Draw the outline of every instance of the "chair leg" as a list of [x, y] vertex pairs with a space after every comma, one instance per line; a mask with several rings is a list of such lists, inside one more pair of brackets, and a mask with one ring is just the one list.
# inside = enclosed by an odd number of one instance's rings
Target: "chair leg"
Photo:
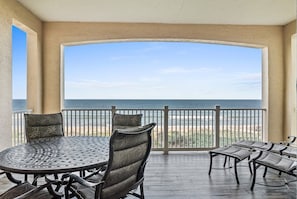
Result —
[[253, 160], [252, 165], [253, 163], [253, 174], [251, 183], [250, 188], [251, 191], [253, 191], [256, 179], [256, 171], [257, 167], [256, 169], [256, 164]]
[[241, 184], [239, 182], [237, 170], [237, 160], [238, 159], [234, 158], [234, 170], [237, 183], [237, 184]]
[[[225, 156], [224, 163], [223, 167], [225, 168], [227, 160], [227, 156]], [[230, 162], [230, 159], [229, 160]]]
[[36, 174], [34, 174], [33, 177], [34, 181], [33, 179], [32, 185], [37, 186], [37, 179], [38, 175]]
[[144, 192], [143, 183], [141, 183], [140, 186], [140, 195], [141, 199], [144, 199]]
[[65, 199], [69, 199], [69, 191], [67, 187], [67, 184], [64, 189]]
[[263, 178], [265, 178], [267, 173], [267, 169], [269, 168], [265, 167], [263, 175]]
[[85, 175], [86, 175], [84, 170], [83, 170], [79, 172], [80, 174], [79, 173], [80, 177], [85, 177]]
[[213, 156], [211, 152], [210, 154], [210, 163], [208, 175], [211, 175], [212, 165], [212, 160]]
[[251, 162], [248, 162], [249, 169], [251, 176], [253, 172], [252, 173]]
[[58, 177], [59, 179], [58, 174], [54, 174], [54, 177], [57, 181]]

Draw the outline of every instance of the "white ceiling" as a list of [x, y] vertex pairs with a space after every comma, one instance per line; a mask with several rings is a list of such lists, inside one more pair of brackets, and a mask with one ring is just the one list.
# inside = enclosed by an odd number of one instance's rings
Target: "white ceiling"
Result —
[[42, 21], [60, 21], [83, 22], [129, 22], [150, 23], [193, 24], [231, 24], [254, 25], [284, 25], [296, 19], [296, 0], [17, 0], [39, 17]]

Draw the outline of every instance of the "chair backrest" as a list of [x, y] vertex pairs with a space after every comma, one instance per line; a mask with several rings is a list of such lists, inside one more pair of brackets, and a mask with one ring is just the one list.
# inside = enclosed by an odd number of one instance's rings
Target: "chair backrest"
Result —
[[64, 136], [63, 125], [63, 118], [62, 113], [55, 113], [51, 114], [26, 114], [24, 115], [25, 119], [25, 132], [27, 141], [29, 142], [35, 139], [40, 138], [58, 136]]
[[116, 129], [113, 133], [110, 139], [110, 143], [109, 160], [107, 168], [105, 173], [102, 179], [105, 182], [102, 187], [100, 194], [100, 199], [116, 199], [120, 198], [124, 196], [130, 191], [135, 189], [139, 184], [143, 182], [143, 174], [145, 165], [148, 157], [151, 150], [151, 133], [156, 124], [152, 123], [147, 125], [139, 127], [135, 127], [124, 129]]
[[112, 131], [114, 131], [116, 129], [125, 129], [125, 128], [141, 126], [142, 114], [119, 114], [115, 113], [113, 116], [112, 121]]

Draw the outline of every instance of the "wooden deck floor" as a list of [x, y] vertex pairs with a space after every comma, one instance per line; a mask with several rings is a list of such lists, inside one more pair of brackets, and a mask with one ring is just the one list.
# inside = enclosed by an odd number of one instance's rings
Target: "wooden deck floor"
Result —
[[[236, 184], [233, 168], [224, 170], [218, 169], [213, 169], [211, 177], [208, 175], [209, 161], [208, 153], [204, 152], [199, 152], [195, 153], [184, 153], [165, 155], [152, 154], [146, 169], [145, 184], [145, 190], [146, 198], [151, 199], [163, 199], [167, 198], [182, 199], [198, 199], [196, 198], [211, 199], [217, 198], [224, 199], [280, 199], [297, 198], [296, 183], [289, 184], [289, 187], [284, 186], [278, 187], [269, 187], [256, 184], [253, 192], [249, 191], [250, 175], [247, 165], [247, 161], [243, 161], [239, 164], [238, 171], [240, 185]], [[259, 168], [257, 182], [262, 184], [279, 185], [284, 183], [284, 179], [289, 180], [295, 180], [295, 178], [286, 175], [278, 176], [276, 172], [269, 171], [266, 177], [266, 181], [263, 181], [261, 168]], [[224, 158], [219, 157], [214, 158], [213, 168], [222, 168]]]
[[[240, 186], [236, 184], [233, 168], [229, 169], [213, 169], [211, 177], [208, 175], [209, 159], [208, 153], [204, 152], [178, 153], [171, 153], [168, 155], [163, 155], [156, 152], [152, 152], [145, 173], [145, 193], [146, 199], [164, 199], [168, 198], [175, 199], [216, 199], [214, 198], [224, 199], [293, 199], [297, 198], [297, 183], [293, 182], [286, 186], [277, 187], [279, 185], [284, 184], [285, 180], [290, 181], [297, 179], [286, 175], [278, 176], [276, 172], [269, 170], [265, 179], [262, 178], [262, 169], [258, 171], [257, 183], [253, 192], [249, 191], [250, 175], [247, 165], [247, 161], [242, 161], [238, 167], [238, 173], [240, 182]], [[213, 166], [215, 168], [222, 168], [223, 158], [215, 156]], [[7, 180], [2, 178], [0, 181], [0, 193], [12, 184], [7, 183]], [[276, 185], [276, 187], [272, 187], [265, 186], [262, 184], [271, 185]]]

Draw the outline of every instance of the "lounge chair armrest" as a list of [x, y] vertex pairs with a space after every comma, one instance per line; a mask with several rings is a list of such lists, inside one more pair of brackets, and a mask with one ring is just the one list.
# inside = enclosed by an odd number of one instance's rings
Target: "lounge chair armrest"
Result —
[[289, 147], [288, 146], [284, 147], [284, 148], [280, 150], [280, 154], [284, 153], [282, 152], [284, 151]]
[[282, 152], [288, 148], [288, 145], [279, 143], [273, 143], [273, 147], [269, 150], [267, 151], [271, 151], [277, 153], [282, 154]]
[[285, 141], [281, 141], [277, 144], [286, 145], [284, 146], [289, 146], [292, 142], [287, 140]]
[[254, 151], [259, 151], [259, 154], [254, 157], [253, 157], [248, 161], [251, 162], [252, 162], [258, 159], [262, 156], [263, 152], [263, 150], [256, 150]]
[[272, 142], [267, 142], [264, 144], [270, 145], [268, 149], [266, 150], [268, 151], [272, 150], [275, 144]]

